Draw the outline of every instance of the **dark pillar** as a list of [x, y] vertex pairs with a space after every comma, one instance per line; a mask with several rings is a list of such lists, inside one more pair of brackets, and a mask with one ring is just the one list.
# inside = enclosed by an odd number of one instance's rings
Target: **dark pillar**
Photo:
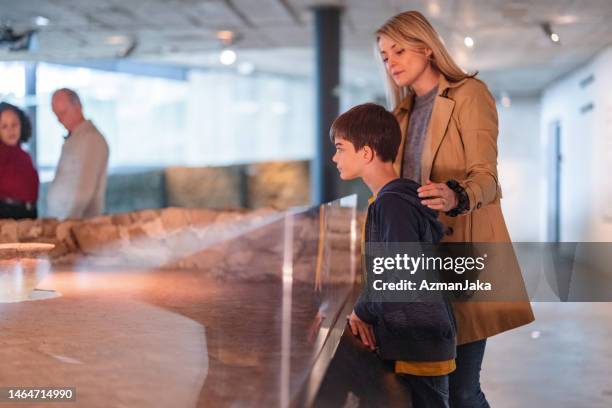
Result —
[[311, 187], [312, 203], [317, 204], [338, 198], [338, 189], [339, 179], [338, 173], [331, 159], [335, 151], [333, 144], [329, 140], [329, 128], [339, 112], [339, 96], [337, 90], [339, 85], [340, 71], [340, 24], [341, 8], [337, 6], [318, 6], [313, 9], [315, 17], [316, 83], [316, 110], [316, 143], [315, 154], [311, 170]]
[[28, 145], [30, 154], [32, 158], [35, 167], [37, 167], [37, 114], [36, 93], [37, 71], [37, 65], [34, 61], [30, 63], [25, 63], [25, 99], [26, 103], [25, 110], [32, 124], [32, 134]]

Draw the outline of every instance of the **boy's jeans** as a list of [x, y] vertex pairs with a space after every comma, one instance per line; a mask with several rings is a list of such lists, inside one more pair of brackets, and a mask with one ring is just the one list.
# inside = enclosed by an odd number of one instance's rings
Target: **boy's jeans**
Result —
[[480, 386], [480, 372], [486, 345], [486, 339], [462, 345], [457, 347], [456, 370], [447, 376], [423, 377], [408, 375], [399, 375], [400, 379], [408, 384], [412, 395], [414, 408], [428, 407], [457, 408], [489, 408], [490, 406]]
[[401, 381], [407, 384], [412, 397], [412, 408], [449, 408], [449, 379], [448, 375], [438, 376], [418, 376], [406, 374], [399, 374], [398, 376]]

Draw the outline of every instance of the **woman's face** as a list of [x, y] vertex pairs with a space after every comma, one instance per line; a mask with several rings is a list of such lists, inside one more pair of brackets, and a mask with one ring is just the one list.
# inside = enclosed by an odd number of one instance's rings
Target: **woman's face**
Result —
[[18, 115], [14, 111], [10, 110], [4, 110], [0, 115], [0, 140], [5, 144], [10, 146], [14, 146], [18, 144], [20, 139], [21, 131], [21, 126]]
[[387, 72], [398, 87], [412, 86], [429, 66], [429, 57], [431, 54], [431, 50], [422, 51], [418, 50], [410, 49], [396, 42], [385, 35], [380, 35], [378, 42], [379, 51]]

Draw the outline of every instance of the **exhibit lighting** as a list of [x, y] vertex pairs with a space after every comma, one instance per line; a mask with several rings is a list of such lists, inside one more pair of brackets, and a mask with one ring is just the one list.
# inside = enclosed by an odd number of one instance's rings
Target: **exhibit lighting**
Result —
[[216, 36], [217, 38], [227, 45], [231, 44], [234, 40], [235, 36], [234, 32], [229, 30], [219, 30], [221, 31], [217, 31]]
[[36, 25], [40, 27], [49, 25], [50, 21], [49, 19], [43, 16], [36, 16], [33, 20], [35, 25]]
[[105, 43], [109, 45], [121, 45], [126, 44], [129, 40], [130, 39], [126, 36], [122, 35], [110, 35], [112, 36], [108, 36], [105, 40]]
[[220, 57], [220, 62], [224, 65], [231, 65], [236, 61], [237, 57], [236, 52], [230, 49], [225, 49], [221, 52]]
[[433, 17], [436, 17], [440, 15], [441, 10], [440, 6], [437, 2], [433, 1], [435, 2], [430, 2], [428, 5], [428, 10], [429, 14]]
[[553, 43], [557, 43], [557, 45], [560, 41], [560, 37], [557, 33], [553, 31], [550, 23], [546, 22], [545, 22], [541, 24], [541, 27], [544, 32]]

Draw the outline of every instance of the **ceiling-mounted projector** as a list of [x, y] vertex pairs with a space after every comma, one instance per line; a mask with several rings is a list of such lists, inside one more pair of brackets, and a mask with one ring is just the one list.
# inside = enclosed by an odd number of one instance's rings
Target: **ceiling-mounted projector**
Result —
[[11, 27], [7, 25], [0, 25], [0, 48], [8, 48], [9, 51], [32, 51], [34, 47], [35, 38], [37, 31], [36, 29], [29, 29], [22, 32], [18, 33]]

